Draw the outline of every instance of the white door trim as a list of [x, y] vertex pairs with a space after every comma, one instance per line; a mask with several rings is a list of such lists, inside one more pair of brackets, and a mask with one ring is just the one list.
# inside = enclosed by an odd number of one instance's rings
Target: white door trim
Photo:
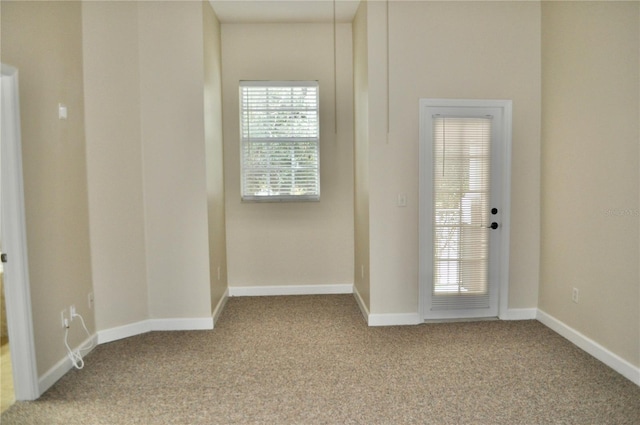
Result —
[[[502, 130], [504, 141], [500, 155], [503, 165], [503, 176], [501, 188], [502, 204], [500, 241], [501, 247], [500, 276], [498, 286], [498, 318], [506, 320], [508, 315], [510, 222], [511, 164], [512, 126], [512, 100], [442, 99], [423, 99], [419, 101], [420, 136], [419, 151], [419, 171], [420, 195], [425, 187], [430, 187], [432, 177], [430, 173], [431, 165], [426, 163], [427, 156], [425, 151], [427, 147], [425, 131], [426, 126], [423, 110], [428, 107], [469, 108], [487, 107], [500, 108], [503, 112], [503, 126]], [[420, 210], [419, 218], [419, 310], [421, 318], [425, 318], [426, 308], [424, 301], [425, 282], [429, 277], [431, 270], [425, 266], [423, 259], [427, 252], [431, 252], [431, 248], [427, 242], [429, 236], [425, 233], [431, 231], [431, 223], [427, 221], [423, 212], [430, 207], [430, 201], [423, 196], [420, 196], [419, 205]]]
[[8, 261], [4, 266], [6, 309], [13, 370], [14, 389], [16, 400], [35, 400], [40, 396], [37, 372], [34, 341], [27, 253], [22, 162], [18, 75], [16, 68], [1, 64], [1, 138], [2, 206], [2, 233], [3, 251], [7, 253]]

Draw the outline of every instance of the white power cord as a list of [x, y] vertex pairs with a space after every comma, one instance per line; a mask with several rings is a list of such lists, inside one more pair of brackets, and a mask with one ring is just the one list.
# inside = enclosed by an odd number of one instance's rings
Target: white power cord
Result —
[[79, 317], [82, 323], [84, 329], [90, 339], [89, 340], [88, 346], [80, 346], [77, 350], [73, 351], [68, 344], [68, 340], [69, 326], [66, 326], [65, 331], [65, 335], [64, 342], [68, 352], [68, 357], [72, 360], [73, 366], [77, 369], [81, 369], [84, 367], [83, 352], [87, 352], [91, 351], [95, 346], [94, 342], [87, 328], [83, 318], [80, 314], [73, 312], [71, 316], [71, 322], [75, 317]]

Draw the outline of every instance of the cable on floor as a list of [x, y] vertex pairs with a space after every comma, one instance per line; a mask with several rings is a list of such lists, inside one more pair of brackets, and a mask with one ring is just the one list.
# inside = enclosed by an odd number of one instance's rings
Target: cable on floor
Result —
[[87, 353], [92, 350], [95, 346], [93, 339], [90, 334], [87, 328], [83, 318], [80, 314], [74, 312], [71, 316], [71, 322], [76, 317], [80, 318], [83, 327], [89, 338], [87, 347], [87, 343], [83, 344], [86, 346], [80, 346], [75, 351], [70, 348], [68, 341], [69, 325], [65, 329], [65, 335], [64, 342], [67, 349], [68, 355], [76, 369], [82, 369], [84, 366], [83, 352]]

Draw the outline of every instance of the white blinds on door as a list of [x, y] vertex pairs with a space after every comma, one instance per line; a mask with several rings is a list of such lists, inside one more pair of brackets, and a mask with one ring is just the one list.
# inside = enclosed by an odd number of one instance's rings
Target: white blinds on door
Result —
[[488, 278], [489, 231], [490, 173], [491, 117], [479, 118], [433, 116], [433, 123], [433, 162], [433, 206], [433, 282], [431, 304], [431, 310], [471, 309], [489, 307], [490, 300]]

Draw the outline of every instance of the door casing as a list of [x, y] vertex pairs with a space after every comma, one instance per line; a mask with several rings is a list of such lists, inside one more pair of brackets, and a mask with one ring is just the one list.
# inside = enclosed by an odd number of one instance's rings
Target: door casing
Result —
[[27, 253], [22, 164], [21, 136], [19, 111], [18, 72], [16, 68], [1, 64], [1, 99], [2, 121], [1, 128], [1, 178], [3, 202], [0, 206], [2, 215], [2, 240], [3, 250], [7, 253], [8, 261], [4, 266], [6, 308], [9, 338], [11, 347], [15, 400], [36, 400], [40, 395], [35, 353]]
[[[503, 138], [494, 157], [502, 164], [502, 177], [497, 189], [501, 198], [500, 231], [499, 235], [500, 253], [497, 275], [498, 315], [499, 319], [507, 319], [508, 312], [510, 217], [511, 166], [512, 124], [512, 100], [450, 99], [420, 99], [419, 106], [420, 131], [419, 146], [419, 181], [420, 185], [419, 214], [419, 311], [421, 320], [425, 320], [428, 310], [426, 291], [431, 291], [432, 267], [425, 260], [431, 261], [432, 246], [430, 246], [432, 227], [431, 216], [428, 212], [432, 205], [432, 201], [424, 193], [431, 193], [432, 177], [431, 173], [432, 167], [430, 161], [431, 137], [427, 130], [430, 126], [426, 120], [432, 120], [432, 111], [438, 108], [481, 108], [500, 109], [502, 113], [502, 122], [500, 130]], [[456, 319], [453, 314], [449, 319]]]

